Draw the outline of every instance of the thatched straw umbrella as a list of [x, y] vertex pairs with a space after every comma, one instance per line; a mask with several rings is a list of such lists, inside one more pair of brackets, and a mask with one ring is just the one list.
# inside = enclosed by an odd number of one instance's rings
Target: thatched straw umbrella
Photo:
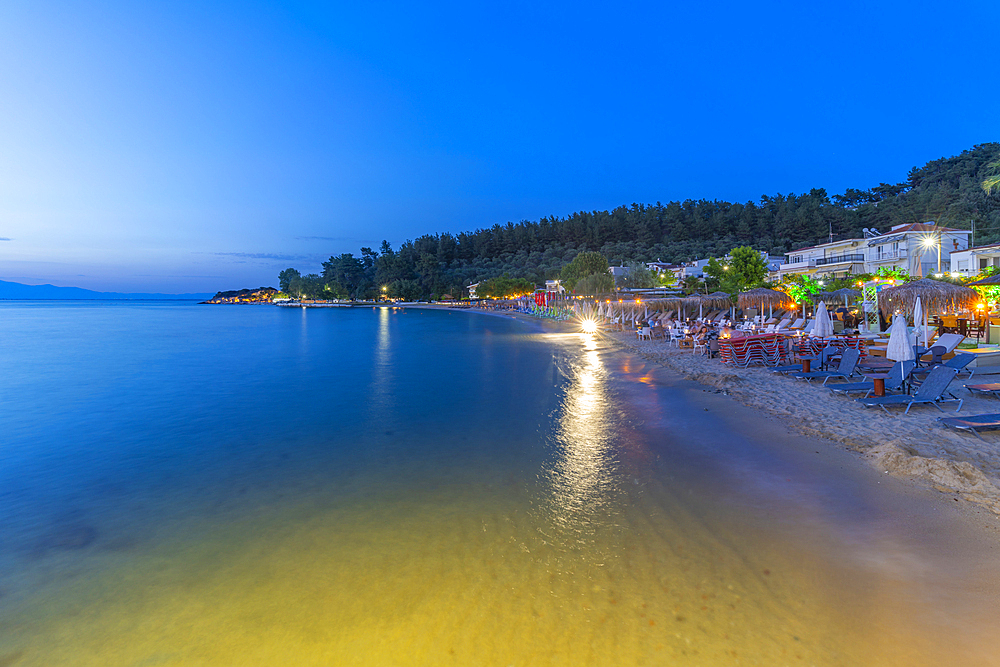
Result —
[[830, 297], [843, 298], [845, 307], [848, 305], [848, 300], [860, 298], [862, 295], [862, 291], [850, 288], [843, 288], [830, 293], [829, 294]]
[[968, 287], [1000, 285], [1000, 274], [990, 276], [967, 284]]
[[929, 279], [923, 279], [884, 289], [878, 293], [878, 305], [884, 316], [897, 312], [912, 313], [917, 297], [921, 298], [924, 313], [935, 312], [939, 313], [969, 310], [973, 310], [981, 299], [978, 293], [967, 287]]
[[687, 297], [683, 300], [685, 303], [698, 306], [700, 319], [703, 315], [703, 310], [705, 306], [712, 308], [729, 308], [733, 305], [729, 294], [724, 292], [717, 292], [708, 295], [698, 294], [694, 294]]
[[749, 308], [758, 308], [763, 309], [764, 304], [769, 307], [769, 316], [773, 316], [773, 309], [775, 305], [782, 306], [790, 301], [789, 295], [784, 292], [767, 288], [756, 288], [740, 293], [737, 298], [737, 305], [741, 310]]

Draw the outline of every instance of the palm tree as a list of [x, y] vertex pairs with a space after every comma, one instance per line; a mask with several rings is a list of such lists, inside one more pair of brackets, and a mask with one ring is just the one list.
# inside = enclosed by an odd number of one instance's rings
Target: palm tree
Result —
[[992, 175], [986, 178], [981, 185], [987, 194], [991, 194], [993, 190], [1000, 191], [1000, 158], [986, 165], [987, 168], [992, 170]]

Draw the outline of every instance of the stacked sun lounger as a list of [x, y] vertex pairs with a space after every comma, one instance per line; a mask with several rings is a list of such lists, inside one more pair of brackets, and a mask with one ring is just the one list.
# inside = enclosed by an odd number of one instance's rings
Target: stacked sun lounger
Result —
[[721, 362], [732, 365], [746, 367], [754, 363], [773, 366], [781, 362], [785, 357], [783, 341], [783, 336], [772, 334], [768, 335], [747, 336], [740, 338], [732, 338], [719, 341]]

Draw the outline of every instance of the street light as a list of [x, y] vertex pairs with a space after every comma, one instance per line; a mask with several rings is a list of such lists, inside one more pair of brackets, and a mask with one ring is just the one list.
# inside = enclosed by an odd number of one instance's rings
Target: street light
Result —
[[923, 246], [928, 249], [937, 245], [937, 273], [941, 274], [941, 234], [938, 233], [934, 235], [925, 236], [922, 241]]

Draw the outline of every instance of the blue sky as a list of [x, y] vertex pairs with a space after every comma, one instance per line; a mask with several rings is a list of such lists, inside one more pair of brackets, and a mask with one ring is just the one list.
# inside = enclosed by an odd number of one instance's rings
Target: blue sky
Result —
[[0, 8], [0, 229], [0, 279], [73, 285], [102, 290], [188, 292], [275, 284], [277, 271], [288, 266], [315, 271], [324, 257], [388, 240], [394, 245], [424, 233], [468, 230], [500, 223], [638, 203], [702, 197], [741, 201], [824, 186], [830, 193], [904, 179], [908, 168], [1000, 137], [1000, 86], [995, 85], [998, 2], [754, 3], [309, 3], [59, 2], [7, 0]]

